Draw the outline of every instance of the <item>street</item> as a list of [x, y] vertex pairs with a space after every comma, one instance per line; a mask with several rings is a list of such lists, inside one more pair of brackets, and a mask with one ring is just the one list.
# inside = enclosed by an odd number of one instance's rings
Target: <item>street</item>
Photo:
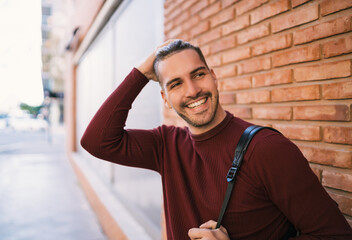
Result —
[[102, 240], [106, 239], [99, 225], [98, 221], [84, 195], [64, 151], [64, 130], [60, 127], [49, 135], [46, 131], [26, 132], [18, 132], [8, 129], [0, 130], [0, 240], [7, 240], [54, 240], [58, 239], [73, 240]]

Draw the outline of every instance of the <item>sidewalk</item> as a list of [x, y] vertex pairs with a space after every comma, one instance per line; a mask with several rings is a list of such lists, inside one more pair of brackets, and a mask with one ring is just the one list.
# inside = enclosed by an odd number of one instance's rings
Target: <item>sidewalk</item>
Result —
[[0, 153], [0, 240], [7, 240], [74, 240], [102, 240], [106, 239], [93, 212], [82, 191], [64, 152], [64, 140], [63, 129], [53, 131], [52, 143], [48, 143], [47, 132], [31, 133], [6, 133], [0, 132], [0, 139], [11, 144], [3, 144]]

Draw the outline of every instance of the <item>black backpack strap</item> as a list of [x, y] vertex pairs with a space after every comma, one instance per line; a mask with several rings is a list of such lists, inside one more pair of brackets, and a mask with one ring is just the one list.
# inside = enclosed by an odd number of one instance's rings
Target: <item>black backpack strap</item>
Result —
[[233, 162], [231, 168], [230, 168], [226, 177], [228, 182], [228, 185], [223, 203], [220, 212], [217, 222], [217, 224], [216, 228], [219, 228], [223, 219], [227, 206], [231, 196], [232, 191], [234, 186], [236, 173], [237, 173], [241, 165], [243, 158], [250, 143], [252, 139], [256, 133], [263, 129], [270, 129], [277, 132], [279, 131], [269, 127], [265, 127], [253, 125], [249, 127], [243, 132], [243, 133], [240, 138], [236, 148]]

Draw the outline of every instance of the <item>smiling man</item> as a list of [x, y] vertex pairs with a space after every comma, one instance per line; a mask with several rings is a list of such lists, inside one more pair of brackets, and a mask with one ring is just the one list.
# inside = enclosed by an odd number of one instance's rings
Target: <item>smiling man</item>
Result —
[[[217, 228], [214, 220], [218, 217], [227, 186], [226, 175], [231, 166], [236, 146], [243, 131], [252, 124], [242, 120], [225, 111], [219, 103], [216, 74], [208, 66], [199, 48], [181, 40], [167, 41], [137, 68], [134, 68], [117, 89], [111, 94], [98, 111], [90, 123], [81, 141], [82, 146], [94, 156], [115, 163], [157, 171], [162, 178], [167, 235], [168, 239], [180, 240], [187, 239], [284, 239], [288, 239], [292, 224], [301, 234], [296, 239], [352, 239], [352, 231], [335, 203], [326, 192], [310, 168], [308, 162], [296, 146], [280, 134], [269, 130], [264, 130], [258, 133], [249, 146], [236, 181], [235, 187], [223, 220], [223, 226]], [[124, 129], [126, 118], [134, 100], [150, 79], [157, 81], [161, 84], [161, 94], [166, 106], [176, 111], [187, 123], [187, 127], [162, 126], [150, 130]]]
[[164, 58], [159, 57], [154, 64], [154, 68], [157, 72], [158, 78], [162, 86], [161, 94], [167, 106], [174, 109], [180, 117], [182, 117], [188, 124], [192, 133], [199, 134], [213, 128], [221, 122], [225, 117], [226, 113], [219, 104], [219, 94], [217, 88], [217, 80], [213, 70], [210, 70], [204, 61], [202, 61], [197, 52], [192, 49], [188, 49]]

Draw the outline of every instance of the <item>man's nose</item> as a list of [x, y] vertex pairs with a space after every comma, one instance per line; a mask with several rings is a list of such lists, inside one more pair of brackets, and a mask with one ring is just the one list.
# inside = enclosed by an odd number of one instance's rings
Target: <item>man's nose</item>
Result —
[[200, 86], [198, 86], [198, 84], [193, 81], [188, 81], [186, 85], [187, 88], [186, 92], [186, 96], [192, 98], [196, 97], [201, 90]]

